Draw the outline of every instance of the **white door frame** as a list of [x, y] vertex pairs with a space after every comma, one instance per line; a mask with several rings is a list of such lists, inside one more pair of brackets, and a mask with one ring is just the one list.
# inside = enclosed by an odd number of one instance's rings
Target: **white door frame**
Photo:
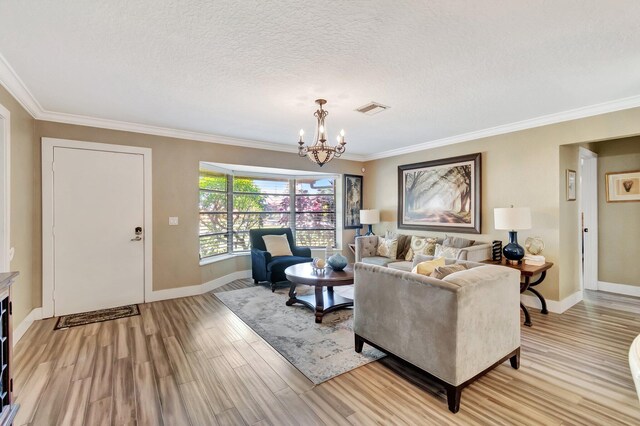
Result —
[[[598, 205], [598, 187], [597, 164], [598, 154], [580, 146], [579, 150], [580, 184], [580, 192], [578, 195], [578, 218], [579, 234], [578, 248], [582, 250], [583, 227], [582, 218], [582, 212], [587, 211], [593, 218], [593, 225], [588, 225], [590, 237], [596, 243], [587, 247], [585, 244], [585, 254], [587, 249], [594, 251], [589, 258], [598, 259], [598, 229], [597, 225]], [[584, 274], [583, 254], [581, 250], [580, 255], [580, 269], [579, 273], [580, 285], [580, 290], [597, 290], [598, 276], [598, 262], [590, 265], [591, 273], [595, 275], [595, 280], [591, 286], [585, 287]], [[588, 162], [592, 162], [595, 167], [595, 176], [591, 179], [583, 173], [584, 171], [583, 165]]]
[[152, 150], [148, 148], [50, 138], [44, 137], [42, 141], [42, 205], [43, 215], [42, 219], [43, 269], [42, 313], [44, 318], [53, 316], [54, 312], [54, 250], [53, 227], [53, 206], [54, 202], [53, 185], [53, 156], [55, 147], [123, 153], [138, 154], [143, 155], [144, 178], [144, 245], [144, 300], [150, 299], [152, 292], [152, 242]]
[[11, 252], [10, 235], [10, 215], [11, 187], [10, 185], [11, 171], [10, 130], [10, 111], [0, 104], [0, 120], [4, 122], [4, 130], [3, 134], [0, 138], [0, 165], [3, 169], [0, 178], [0, 212], [1, 216], [0, 225], [0, 244], [3, 244], [0, 248], [0, 272], [8, 272], [10, 269]]

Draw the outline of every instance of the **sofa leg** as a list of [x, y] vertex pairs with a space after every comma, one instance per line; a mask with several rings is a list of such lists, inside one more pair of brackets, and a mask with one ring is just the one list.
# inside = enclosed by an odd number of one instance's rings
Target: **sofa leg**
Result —
[[364, 343], [364, 339], [356, 334], [354, 334], [355, 338], [355, 352], [360, 353], [362, 352]]
[[276, 286], [276, 284], [275, 283], [271, 283], [271, 288], [272, 292], [275, 292]]
[[520, 348], [517, 348], [515, 353], [510, 359], [510, 363], [513, 369], [519, 369], [520, 363]]
[[453, 414], [459, 412], [462, 389], [462, 387], [459, 387], [450, 385], [446, 385], [447, 400], [449, 409]]
[[260, 282], [256, 279], [253, 280], [255, 285], [258, 285], [259, 283]]

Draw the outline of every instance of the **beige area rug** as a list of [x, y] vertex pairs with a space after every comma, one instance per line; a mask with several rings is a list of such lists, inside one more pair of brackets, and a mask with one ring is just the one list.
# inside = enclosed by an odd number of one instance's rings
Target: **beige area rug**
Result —
[[84, 325], [94, 323], [108, 321], [131, 316], [139, 315], [140, 312], [137, 304], [106, 309], [82, 313], [66, 315], [59, 317], [54, 330]]
[[[277, 289], [275, 293], [262, 285], [243, 289], [221, 292], [215, 294], [225, 305], [300, 371], [314, 383], [318, 384], [361, 366], [384, 357], [386, 355], [366, 344], [361, 355], [354, 351], [354, 336], [352, 328], [353, 310], [349, 309], [338, 310], [325, 315], [321, 324], [316, 324], [312, 310], [300, 305], [286, 306], [288, 289]], [[304, 286], [300, 286], [299, 294], [303, 293]], [[348, 292], [346, 288], [341, 290]]]

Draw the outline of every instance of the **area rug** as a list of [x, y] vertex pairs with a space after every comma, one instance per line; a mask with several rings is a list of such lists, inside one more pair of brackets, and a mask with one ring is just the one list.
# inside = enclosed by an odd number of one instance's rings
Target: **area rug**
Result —
[[315, 384], [319, 384], [334, 377], [381, 358], [386, 355], [366, 344], [361, 354], [354, 352], [354, 335], [352, 329], [353, 310], [349, 309], [338, 310], [325, 315], [321, 324], [316, 324], [312, 310], [300, 305], [285, 306], [288, 290], [280, 289], [273, 293], [267, 287], [257, 286], [243, 289], [223, 292], [215, 294], [224, 304], [293, 365]]
[[59, 318], [54, 329], [55, 330], [106, 321], [133, 316], [141, 314], [137, 304], [106, 309], [82, 313], [66, 315]]

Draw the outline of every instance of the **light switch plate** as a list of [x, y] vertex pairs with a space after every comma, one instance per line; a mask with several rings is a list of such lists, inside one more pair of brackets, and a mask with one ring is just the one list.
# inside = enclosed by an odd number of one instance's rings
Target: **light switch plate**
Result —
[[174, 226], [179, 224], [179, 222], [178, 217], [169, 217], [169, 225], [170, 225]]

